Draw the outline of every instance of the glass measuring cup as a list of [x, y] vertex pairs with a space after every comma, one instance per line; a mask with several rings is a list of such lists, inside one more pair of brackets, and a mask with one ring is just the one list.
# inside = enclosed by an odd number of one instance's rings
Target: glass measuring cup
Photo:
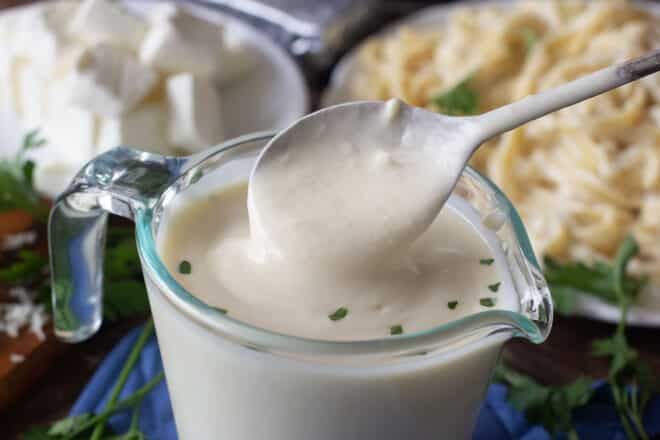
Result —
[[275, 440], [375, 440], [468, 439], [504, 341], [516, 336], [540, 344], [548, 335], [552, 322], [552, 302], [518, 214], [497, 187], [473, 170], [467, 168], [454, 193], [488, 221], [505, 255], [504, 269], [518, 298], [518, 311], [490, 309], [423, 332], [370, 341], [338, 342], [311, 340], [274, 333], [233, 319], [205, 304], [177, 283], [158, 256], [157, 245], [162, 225], [182, 200], [193, 199], [212, 189], [246, 180], [258, 153], [273, 133], [258, 133], [231, 140], [215, 148], [190, 157], [167, 157], [122, 147], [110, 150], [86, 164], [53, 207], [49, 225], [54, 323], [57, 336], [68, 342], [82, 341], [95, 333], [101, 324], [104, 238], [108, 212], [134, 220], [136, 224], [136, 238], [180, 439]]

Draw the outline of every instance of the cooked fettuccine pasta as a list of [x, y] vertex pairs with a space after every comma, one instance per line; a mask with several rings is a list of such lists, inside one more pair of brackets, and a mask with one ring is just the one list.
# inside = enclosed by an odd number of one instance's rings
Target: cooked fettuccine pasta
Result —
[[[609, 260], [626, 234], [632, 232], [640, 244], [641, 253], [632, 266], [634, 271], [649, 275], [660, 286], [660, 75], [655, 75], [528, 124], [491, 141], [478, 152], [473, 164], [493, 179], [506, 193], [521, 212], [538, 254], [565, 260]], [[368, 41], [359, 54], [359, 67], [351, 82], [352, 96], [359, 99], [384, 99], [399, 97], [410, 104], [440, 111], [434, 98], [467, 79], [478, 99], [478, 111], [483, 112], [571, 80], [614, 63], [638, 56], [660, 45], [660, 18], [626, 0], [534, 0], [508, 5], [479, 5], [457, 8], [445, 25], [436, 29], [406, 29]]]

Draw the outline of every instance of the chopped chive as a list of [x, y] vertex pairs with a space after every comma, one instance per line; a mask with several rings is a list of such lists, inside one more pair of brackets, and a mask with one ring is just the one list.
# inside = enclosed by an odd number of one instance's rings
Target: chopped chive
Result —
[[480, 301], [480, 305], [484, 307], [493, 307], [495, 304], [495, 300], [492, 298], [481, 298]]
[[447, 307], [452, 310], [453, 310], [457, 307], [458, 303], [458, 301], [451, 301], [447, 303]]
[[345, 318], [348, 314], [348, 309], [344, 307], [340, 307], [333, 313], [329, 315], [328, 316], [329, 319], [333, 321], [337, 321]]
[[190, 262], [186, 260], [183, 260], [179, 265], [179, 272], [182, 274], [190, 274], [192, 270], [192, 266]]
[[479, 262], [482, 265], [492, 265], [495, 260], [492, 258], [488, 258], [486, 259], [480, 259]]
[[499, 282], [489, 285], [488, 286], [489, 290], [493, 292], [497, 292], [501, 284], [501, 282]]
[[218, 307], [213, 307], [213, 306], [210, 308], [217, 312], [223, 314], [227, 314], [227, 309], [222, 308]]
[[390, 335], [399, 335], [403, 333], [403, 327], [400, 325], [396, 325], [391, 327], [390, 328]]

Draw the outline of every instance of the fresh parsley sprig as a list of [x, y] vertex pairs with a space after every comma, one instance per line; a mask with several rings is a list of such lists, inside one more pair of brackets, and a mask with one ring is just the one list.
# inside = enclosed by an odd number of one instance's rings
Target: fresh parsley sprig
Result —
[[638, 251], [638, 247], [633, 237], [628, 237], [622, 243], [613, 264], [598, 262], [589, 265], [579, 262], [559, 263], [547, 256], [544, 260], [544, 275], [550, 287], [557, 312], [561, 314], [570, 314], [575, 310], [577, 293], [586, 293], [611, 304], [618, 305], [621, 297], [629, 305], [635, 301], [647, 279], [642, 277], [636, 277], [626, 273], [625, 268]]
[[33, 186], [34, 161], [26, 159], [26, 153], [45, 144], [45, 140], [39, 137], [39, 133], [35, 130], [30, 132], [25, 136], [21, 147], [14, 158], [0, 161], [0, 212], [16, 210], [20, 210], [29, 213], [38, 220], [45, 221], [49, 209], [43, 202], [40, 195]]
[[[639, 251], [638, 244], [631, 235], [622, 243], [613, 262], [612, 279], [615, 298], [621, 314], [620, 319], [614, 334], [609, 338], [593, 341], [593, 355], [610, 359], [610, 368], [608, 376], [608, 381], [617, 410], [628, 439], [633, 440], [639, 439], [646, 440], [650, 438], [643, 427], [643, 414], [647, 404], [653, 392], [660, 390], [660, 385], [658, 381], [653, 375], [650, 366], [640, 358], [638, 352], [629, 345], [625, 332], [628, 314], [630, 307], [637, 299], [643, 283], [626, 283], [626, 270], [629, 262]], [[631, 388], [629, 393], [626, 389], [628, 384]]]
[[594, 341], [592, 348], [593, 356], [609, 358], [610, 364], [608, 380], [615, 405], [628, 440], [649, 439], [642, 422], [644, 410], [653, 393], [660, 390], [660, 384], [649, 365], [640, 358], [638, 352], [630, 346], [625, 333], [629, 308], [634, 304], [646, 282], [646, 278], [633, 276], [627, 273], [628, 264], [639, 253], [639, 247], [633, 236], [628, 236], [621, 244], [611, 265], [600, 262], [589, 265], [578, 263], [561, 264], [546, 258], [545, 263], [545, 276], [550, 286], [557, 312], [561, 314], [569, 314], [574, 310], [578, 293], [589, 294], [618, 307], [620, 311], [620, 319], [615, 331], [611, 337]]
[[[142, 440], [146, 439], [145, 434], [140, 431], [138, 426], [139, 418], [139, 409], [144, 398], [149, 392], [163, 380], [164, 374], [160, 373], [143, 386], [127, 397], [120, 401], [118, 397], [126, 383], [129, 375], [136, 363], [143, 348], [153, 333], [153, 321], [150, 320], [144, 327], [123, 366], [105, 409], [99, 414], [85, 413], [65, 418], [54, 423], [48, 427], [39, 427], [33, 429], [24, 435], [23, 440]], [[132, 413], [130, 428], [127, 432], [120, 436], [104, 434], [107, 429], [107, 422], [111, 415], [130, 409]]]
[[566, 432], [569, 440], [577, 440], [578, 436], [572, 421], [572, 411], [587, 404], [593, 394], [593, 390], [590, 379], [580, 378], [569, 384], [559, 387], [543, 386], [529, 377], [514, 371], [500, 363], [495, 374], [495, 381], [508, 385], [508, 399], [517, 410], [524, 412], [528, 421], [535, 424], [541, 424], [548, 430], [553, 437], [560, 432]]

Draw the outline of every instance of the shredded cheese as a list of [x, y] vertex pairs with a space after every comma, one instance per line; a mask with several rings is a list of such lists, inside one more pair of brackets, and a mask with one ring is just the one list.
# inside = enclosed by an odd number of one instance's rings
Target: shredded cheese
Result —
[[24, 327], [29, 327], [29, 329], [38, 339], [42, 341], [46, 339], [43, 329], [43, 325], [47, 322], [49, 318], [43, 305], [34, 304], [34, 294], [23, 287], [15, 287], [9, 290], [9, 295], [17, 301], [10, 303], [0, 303], [0, 334], [5, 334], [12, 338], [16, 338]]

